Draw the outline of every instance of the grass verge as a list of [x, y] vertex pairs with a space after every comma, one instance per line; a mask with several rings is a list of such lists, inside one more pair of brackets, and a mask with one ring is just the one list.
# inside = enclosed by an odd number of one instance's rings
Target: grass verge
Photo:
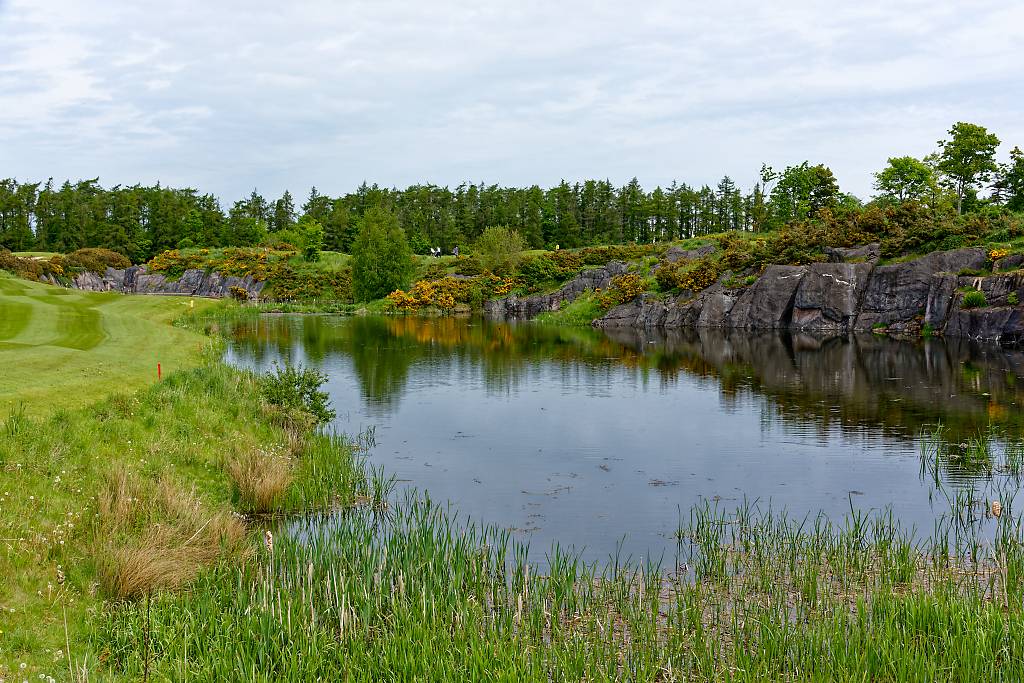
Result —
[[[104, 609], [119, 609], [143, 597], [186, 586], [211, 568], [249, 562], [258, 518], [238, 513], [325, 510], [373, 499], [374, 491], [367, 481], [354, 442], [308, 429], [310, 422], [262, 400], [264, 379], [214, 363], [169, 375], [164, 381], [131, 394], [116, 394], [87, 408], [57, 411], [46, 419], [13, 412], [0, 425], [0, 570], [0, 678], [78, 677], [81, 670], [102, 672], [116, 665], [102, 645], [89, 637]], [[274, 481], [271, 472], [286, 470], [288, 477]]]

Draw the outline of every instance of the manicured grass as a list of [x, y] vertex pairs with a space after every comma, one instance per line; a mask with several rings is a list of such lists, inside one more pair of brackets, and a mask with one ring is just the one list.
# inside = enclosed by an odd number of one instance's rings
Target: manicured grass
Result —
[[209, 300], [178, 297], [126, 296], [114, 293], [90, 293], [30, 282], [0, 272], [0, 379], [0, 418], [21, 405], [31, 414], [44, 414], [55, 408], [68, 408], [90, 404], [110, 393], [129, 391], [157, 380], [157, 362], [165, 373], [197, 365], [210, 340], [200, 334], [171, 326], [171, 321], [189, 309], [191, 301], [197, 311], [214, 304]]

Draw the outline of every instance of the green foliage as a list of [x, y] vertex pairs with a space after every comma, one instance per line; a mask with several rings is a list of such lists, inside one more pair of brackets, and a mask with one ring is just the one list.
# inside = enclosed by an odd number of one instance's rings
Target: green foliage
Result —
[[352, 276], [354, 293], [357, 300], [366, 301], [382, 298], [391, 292], [405, 288], [411, 275], [413, 266], [411, 253], [404, 233], [394, 215], [381, 208], [370, 208], [360, 222], [358, 234], [352, 250], [353, 260]]
[[1008, 304], [1014, 306], [1019, 305], [1020, 301], [1017, 292], [1010, 292], [1007, 297]]
[[788, 221], [804, 219], [812, 216], [821, 209], [836, 206], [840, 196], [838, 184], [833, 173], [828, 167], [821, 164], [812, 166], [806, 161], [798, 165], [788, 167], [779, 174], [769, 167], [765, 167], [762, 172], [762, 178], [765, 183], [776, 182], [775, 186], [771, 192], [771, 202], [773, 214], [772, 224], [776, 227]]
[[969, 309], [981, 307], [985, 307], [987, 305], [987, 301], [985, 293], [979, 290], [971, 290], [963, 294], [962, 307]]
[[518, 265], [517, 276], [527, 289], [535, 289], [548, 284], [562, 281], [564, 277], [563, 272], [555, 261], [546, 254], [526, 258]]
[[655, 278], [661, 290], [666, 291], [677, 289], [698, 292], [712, 285], [722, 273], [723, 260], [713, 257], [706, 258], [691, 262], [683, 261], [662, 264], [655, 271]]
[[879, 194], [879, 198], [893, 202], [915, 201], [925, 203], [933, 196], [937, 190], [934, 174], [929, 165], [911, 156], [889, 157], [887, 166], [882, 171], [875, 173], [875, 189]]
[[962, 213], [963, 203], [968, 194], [974, 190], [977, 184], [987, 182], [993, 173], [998, 170], [995, 160], [995, 152], [1000, 142], [997, 136], [988, 132], [984, 126], [958, 121], [949, 131], [950, 139], [938, 142], [940, 149], [937, 162], [937, 168], [940, 173], [944, 185], [950, 189], [956, 197], [958, 213]]
[[613, 277], [607, 290], [601, 294], [600, 301], [603, 307], [610, 308], [632, 300], [639, 296], [648, 290], [648, 283], [639, 273], [626, 273]]
[[313, 417], [317, 423], [327, 423], [334, 419], [336, 413], [329, 406], [329, 395], [319, 389], [328, 380], [327, 376], [314, 369], [299, 367], [288, 364], [281, 366], [275, 362], [274, 371], [262, 377], [260, 383], [260, 393], [264, 400], [271, 404], [287, 410], [297, 410], [304, 411]]
[[473, 257], [460, 256], [456, 261], [454, 271], [455, 274], [466, 276], [475, 276], [483, 274], [485, 270], [482, 264], [477, 258]]
[[83, 248], [75, 251], [63, 257], [60, 264], [67, 270], [80, 270], [103, 274], [107, 268], [124, 269], [131, 266], [130, 260], [122, 254], [104, 248]]
[[525, 242], [517, 231], [504, 227], [488, 227], [474, 243], [474, 254], [484, 269], [497, 274], [507, 274], [513, 270], [521, 258], [522, 252], [525, 248]]
[[310, 218], [304, 216], [298, 223], [298, 227], [304, 235], [305, 243], [302, 250], [304, 259], [308, 262], [314, 262], [319, 260], [324, 241], [324, 231], [322, 225], [314, 219]]
[[537, 316], [536, 320], [541, 323], [573, 327], [589, 327], [594, 320], [604, 314], [608, 308], [601, 301], [599, 295], [592, 292], [587, 292], [568, 303], [564, 303], [558, 311], [549, 311], [543, 312]]
[[1024, 211], [1024, 152], [1018, 147], [1014, 147], [1009, 153], [1009, 163], [1000, 165], [998, 176], [993, 188], [993, 194], [995, 199], [1004, 203], [1012, 211]]

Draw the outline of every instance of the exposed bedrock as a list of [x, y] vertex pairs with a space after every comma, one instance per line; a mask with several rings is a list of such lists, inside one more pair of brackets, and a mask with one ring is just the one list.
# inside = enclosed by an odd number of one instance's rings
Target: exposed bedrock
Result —
[[[809, 333], [812, 338], [885, 328], [889, 333], [915, 335], [926, 329], [945, 336], [1020, 342], [1024, 340], [1024, 271], [1002, 272], [986, 276], [962, 276], [957, 273], [984, 269], [988, 257], [983, 249], [961, 249], [934, 253], [901, 263], [876, 266], [874, 245], [856, 249], [832, 250], [833, 262], [794, 266], [769, 266], [752, 285], [732, 288], [729, 274], [697, 295], [660, 298], [649, 294], [614, 308], [593, 323], [596, 327], [611, 328], [621, 327], [670, 329], [707, 327], [740, 330], [792, 329]], [[964, 295], [972, 289], [984, 292], [984, 303], [973, 302], [973, 307], [964, 306]], [[999, 266], [1017, 265], [1015, 261], [1004, 260]]]
[[584, 271], [568, 282], [555, 292], [548, 294], [540, 294], [523, 297], [510, 296], [485, 302], [484, 310], [487, 315], [498, 318], [519, 319], [530, 319], [546, 311], [558, 311], [562, 304], [571, 302], [588, 290], [603, 289], [609, 286], [613, 277], [624, 274], [628, 271], [628, 264], [620, 261], [612, 261], [602, 267]]
[[108, 268], [102, 277], [95, 273], [85, 272], [74, 277], [72, 287], [88, 291], [114, 291], [133, 294], [155, 294], [184, 295], [219, 298], [232, 296], [243, 291], [247, 299], [257, 299], [265, 284], [250, 277], [225, 276], [218, 273], [195, 269], [186, 270], [178, 280], [169, 280], [162, 274], [148, 272], [146, 266], [140, 265], [121, 270]]

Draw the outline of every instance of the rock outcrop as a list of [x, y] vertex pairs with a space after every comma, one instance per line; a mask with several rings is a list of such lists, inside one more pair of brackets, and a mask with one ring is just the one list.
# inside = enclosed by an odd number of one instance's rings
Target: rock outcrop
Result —
[[[752, 285], [732, 288], [733, 279], [728, 274], [697, 295], [660, 298], [648, 294], [616, 307], [593, 323], [602, 328], [659, 328], [663, 329], [720, 328], [735, 330], [789, 329], [819, 337], [885, 328], [889, 333], [915, 335], [927, 328], [935, 334], [1018, 343], [1024, 341], [1024, 271], [1002, 272], [987, 276], [966, 276], [958, 273], [985, 268], [987, 253], [981, 248], [935, 252], [907, 262], [878, 266], [876, 244], [856, 249], [830, 250], [831, 262], [796, 266], [769, 266]], [[985, 294], [984, 306], [964, 307], [964, 293], [972, 288]], [[1009, 256], [1000, 264], [1016, 265]]]
[[[75, 276], [72, 283], [73, 288], [89, 291], [112, 291], [134, 294], [159, 294], [196, 296], [218, 298], [233, 296], [244, 292], [246, 298], [252, 300], [257, 299], [265, 284], [250, 277], [225, 276], [218, 273], [195, 269], [186, 270], [178, 280], [171, 280], [161, 273], [149, 273], [145, 265], [140, 265], [121, 270], [108, 268], [102, 277], [96, 273], [85, 272]], [[54, 280], [50, 284], [59, 284]]]
[[690, 250], [686, 250], [676, 246], [670, 247], [665, 254], [664, 260], [670, 263], [674, 263], [679, 261], [692, 260], [702, 258], [715, 252], [716, 248], [714, 245], [708, 244]]
[[849, 248], [835, 247], [827, 247], [823, 250], [829, 261], [835, 263], [865, 262], [875, 264], [881, 257], [881, 243], [875, 242], [862, 246]]
[[838, 263], [815, 263], [808, 266], [797, 290], [791, 317], [791, 326], [804, 331], [841, 334], [851, 329], [858, 312], [858, 307], [873, 267], [868, 263]]
[[602, 267], [584, 271], [551, 294], [542, 294], [520, 297], [513, 296], [484, 302], [484, 312], [489, 316], [504, 319], [530, 319], [545, 311], [558, 311], [562, 304], [572, 302], [586, 291], [607, 288], [610, 284], [613, 277], [624, 274], [628, 271], [628, 264], [620, 261], [612, 261]]
[[862, 298], [854, 328], [861, 330], [870, 330], [877, 327], [885, 327], [893, 331], [913, 332], [916, 318], [924, 315], [934, 274], [943, 273], [955, 274], [966, 269], [976, 270], [984, 267], [987, 259], [986, 251], [981, 248], [934, 252], [918, 259], [890, 265], [877, 266], [872, 270], [868, 284]]

